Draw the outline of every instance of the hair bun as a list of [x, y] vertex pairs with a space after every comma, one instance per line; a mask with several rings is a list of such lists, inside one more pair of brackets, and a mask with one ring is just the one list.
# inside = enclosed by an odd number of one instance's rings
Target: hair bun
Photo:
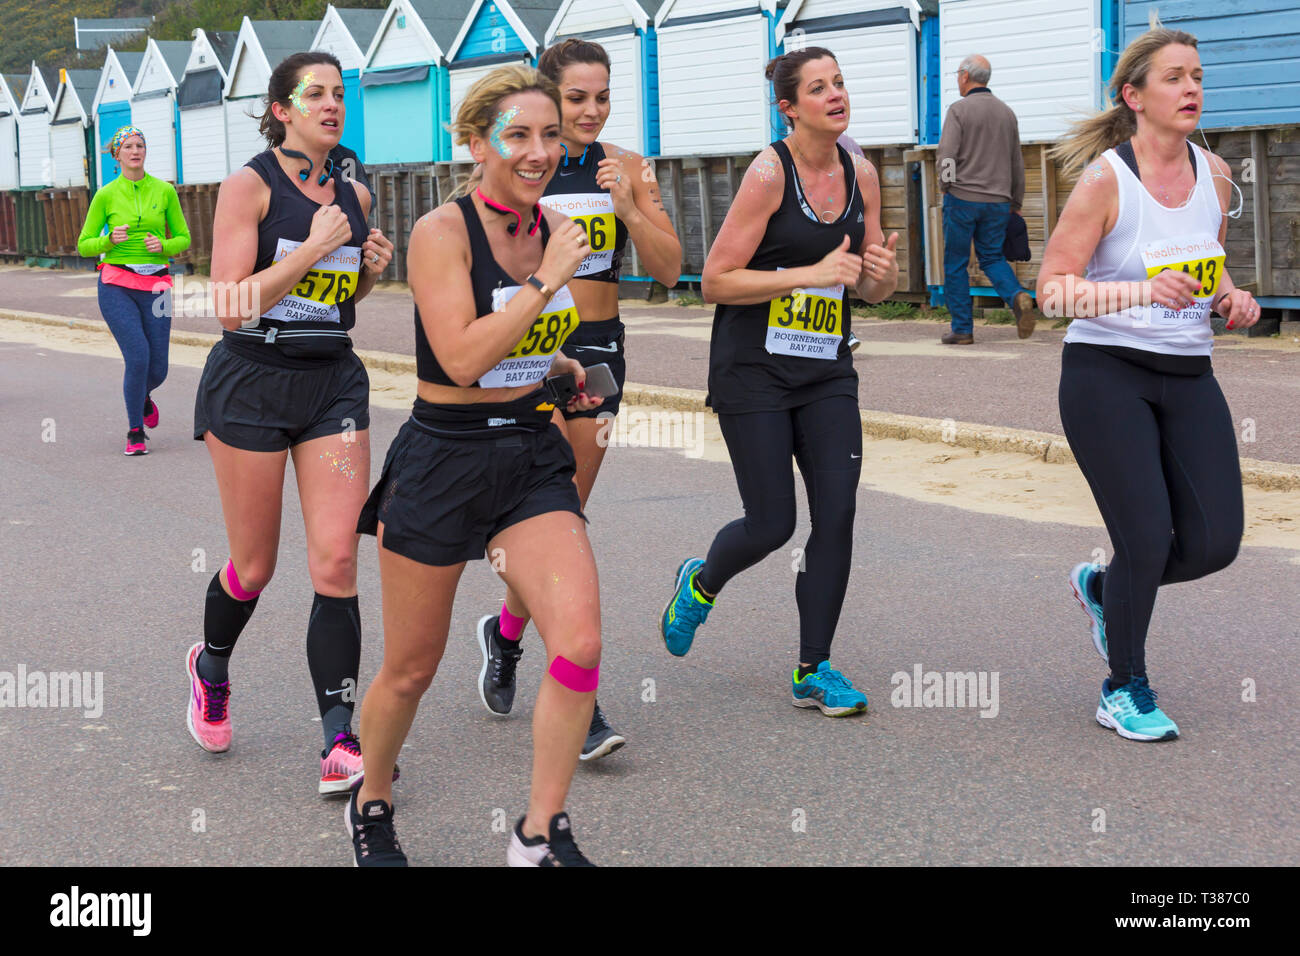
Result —
[[778, 66], [784, 55], [779, 55], [769, 60], [764, 71], [765, 80], [772, 81]]

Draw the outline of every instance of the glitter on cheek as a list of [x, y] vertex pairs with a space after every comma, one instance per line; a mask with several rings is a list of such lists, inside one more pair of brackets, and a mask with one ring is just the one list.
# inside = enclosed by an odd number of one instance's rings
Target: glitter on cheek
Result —
[[302, 95], [306, 90], [315, 80], [314, 73], [309, 71], [303, 75], [289, 97], [291, 104], [304, 116], [308, 116], [310, 112], [309, 108], [302, 99]]
[[502, 135], [519, 113], [519, 108], [513, 106], [508, 109], [501, 111], [497, 116], [489, 135], [489, 142], [502, 158], [508, 159], [512, 158], [512, 152], [503, 139]]

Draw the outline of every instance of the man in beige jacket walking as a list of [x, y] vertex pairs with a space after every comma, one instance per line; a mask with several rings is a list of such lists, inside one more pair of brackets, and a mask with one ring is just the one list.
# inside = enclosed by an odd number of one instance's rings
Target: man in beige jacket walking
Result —
[[984, 56], [972, 55], [962, 61], [957, 76], [961, 99], [950, 106], [944, 122], [937, 154], [939, 181], [943, 197], [945, 300], [951, 316], [951, 332], [940, 339], [945, 344], [971, 344], [974, 340], [968, 269], [972, 238], [981, 270], [987, 275], [997, 293], [1013, 308], [1020, 338], [1026, 338], [1034, 331], [1036, 314], [1031, 295], [1023, 289], [1003, 253], [1007, 225], [1011, 211], [1020, 209], [1024, 193], [1024, 171], [1016, 115], [987, 88], [992, 69]]

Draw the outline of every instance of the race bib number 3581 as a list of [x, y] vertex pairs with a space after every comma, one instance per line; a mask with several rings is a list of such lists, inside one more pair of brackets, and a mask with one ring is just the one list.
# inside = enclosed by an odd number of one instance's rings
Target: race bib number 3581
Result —
[[[479, 379], [480, 387], [510, 387], [534, 384], [542, 380], [563, 343], [580, 323], [570, 290], [565, 285], [557, 291], [523, 337], [505, 358]], [[493, 308], [500, 311], [519, 291], [521, 286], [501, 287], [493, 291]]]
[[[287, 322], [302, 321], [340, 322], [338, 305], [355, 295], [361, 264], [361, 247], [341, 246], [315, 264], [285, 297], [263, 313], [265, 317]], [[273, 262], [279, 262], [298, 249], [302, 243], [281, 238], [278, 242]]]
[[837, 357], [843, 334], [843, 284], [835, 287], [796, 289], [789, 295], [772, 300], [769, 304], [768, 325], [765, 347], [769, 353], [827, 360], [832, 360]]

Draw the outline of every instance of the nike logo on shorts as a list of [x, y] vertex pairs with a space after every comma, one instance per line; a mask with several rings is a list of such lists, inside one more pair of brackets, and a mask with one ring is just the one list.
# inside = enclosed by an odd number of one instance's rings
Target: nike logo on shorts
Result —
[[617, 352], [618, 348], [617, 343], [612, 343], [608, 346], [598, 346], [592, 345], [574, 346], [575, 350], [592, 350], [608, 352]]

